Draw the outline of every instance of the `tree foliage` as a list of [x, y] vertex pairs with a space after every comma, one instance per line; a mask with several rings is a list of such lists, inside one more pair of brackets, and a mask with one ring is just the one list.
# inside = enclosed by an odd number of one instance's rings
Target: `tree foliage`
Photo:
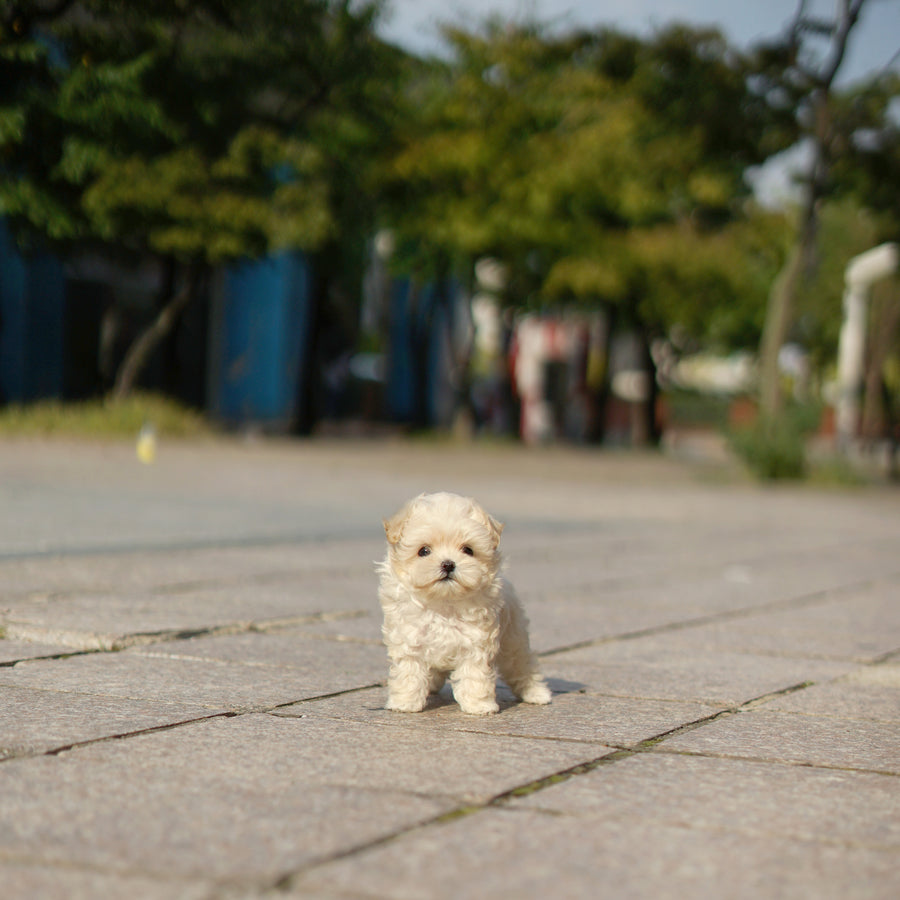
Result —
[[[157, 257], [165, 262], [159, 314], [146, 336], [164, 336], [198, 283], [199, 268], [285, 249], [319, 250], [364, 218], [360, 203], [348, 210], [347, 196], [368, 197], [370, 167], [390, 131], [398, 54], [377, 40], [373, 31], [382, 0], [119, 0], [0, 0], [0, 214], [8, 219], [19, 239], [76, 251], [88, 249], [109, 257]], [[136, 372], [142, 361], [131, 359], [124, 369]], [[139, 340], [135, 347], [151, 349], [155, 340]]]
[[[717, 32], [673, 27], [645, 41], [610, 30], [549, 38], [538, 26], [509, 28], [496, 23], [479, 33], [449, 30], [453, 61], [437, 66], [419, 94], [422, 117], [390, 169], [399, 231], [449, 258], [499, 257], [509, 266], [511, 299], [519, 303], [578, 302], [616, 304], [653, 331], [664, 332], [676, 324], [705, 331], [711, 309], [726, 309], [761, 284], [758, 268], [768, 271], [772, 265], [771, 230], [749, 215], [744, 170], [764, 157], [771, 113], [764, 101], [748, 87], [745, 64]], [[732, 328], [722, 319], [717, 330], [736, 338], [746, 328]]]
[[833, 110], [836, 150], [831, 172], [831, 191], [837, 197], [852, 197], [878, 216], [877, 240], [900, 240], [900, 124], [897, 117], [897, 105], [900, 100], [900, 75], [887, 70], [871, 80], [839, 92], [834, 99]]
[[797, 295], [804, 277], [813, 264], [821, 202], [831, 191], [833, 168], [850, 136], [840, 131], [834, 115], [835, 82], [845, 56], [850, 36], [859, 21], [867, 0], [837, 0], [832, 17], [824, 19], [811, 9], [807, 0], [798, 0], [794, 17], [784, 34], [777, 40], [760, 45], [756, 57], [755, 75], [758, 90], [774, 108], [793, 116], [797, 136], [805, 140], [810, 159], [802, 182], [803, 194], [795, 240], [784, 265], [772, 283], [760, 347], [760, 407], [765, 418], [772, 419], [780, 414], [782, 403], [778, 356], [793, 323]]
[[790, 336], [809, 352], [814, 369], [818, 371], [827, 371], [834, 366], [837, 356], [839, 333], [843, 318], [844, 275], [846, 267], [852, 258], [880, 243], [878, 236], [883, 226], [883, 220], [861, 206], [857, 200], [848, 197], [842, 200], [834, 199], [824, 204], [819, 215], [817, 246], [817, 264], [801, 285], [797, 293], [796, 317]]
[[55, 242], [82, 242], [212, 262], [288, 247], [316, 248], [334, 231], [336, 214], [331, 202], [332, 160], [369, 141], [379, 108], [370, 104], [368, 68], [384, 68], [380, 49], [370, 30], [378, 5], [320, 0], [200, 0], [149, 0], [140, 4], [111, 0], [45, 3], [4, 2], [3, 95], [0, 119], [5, 176], [0, 187], [0, 210], [17, 224]]

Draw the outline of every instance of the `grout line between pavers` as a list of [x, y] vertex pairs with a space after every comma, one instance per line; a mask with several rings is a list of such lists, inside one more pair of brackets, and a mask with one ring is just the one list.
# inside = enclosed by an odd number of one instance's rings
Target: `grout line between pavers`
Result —
[[0, 764], [10, 761], [46, 757], [55, 757], [67, 752], [99, 744], [109, 743], [171, 730], [221, 718], [235, 718], [245, 713], [229, 710], [211, 714], [136, 730], [74, 742], [49, 749], [19, 752], [13, 751], [4, 756], [0, 750]]
[[[624, 573], [596, 580], [569, 585], [566, 590], [573, 593], [595, 590], [600, 584], [605, 588], [620, 588], [628, 585], [646, 587], [670, 582], [672, 575], [670, 568], [643, 574], [631, 573]], [[769, 561], [775, 558], [788, 560], [814, 553], [846, 552], [848, 544], [831, 545], [827, 544], [812, 548], [776, 552], [760, 553], [738, 559], [727, 561], [727, 566], [750, 567], [762, 561]], [[721, 570], [722, 563], [702, 563], [698, 561], [688, 565], [678, 572], [679, 577], [684, 576], [717, 572]], [[886, 580], [895, 581], [900, 579], [900, 571], [894, 571], [866, 579], [862, 583], [871, 584]], [[863, 547], [876, 543], [886, 543], [892, 540], [887, 538], [867, 539], [855, 542], [852, 546]], [[540, 591], [540, 597], [553, 597], [553, 591]], [[844, 586], [835, 589], [843, 590]]]
[[336, 542], [345, 543], [375, 538], [376, 532], [370, 527], [358, 527], [333, 532], [306, 533], [298, 532], [284, 532], [270, 535], [220, 536], [211, 536], [207, 538], [187, 538], [177, 542], [163, 541], [156, 543], [136, 543], [60, 546], [18, 551], [0, 551], [0, 563], [39, 559], [99, 556], [124, 556], [136, 554], [167, 554], [175, 552], [187, 553], [221, 549], [249, 549], [302, 546]]
[[350, 688], [326, 694], [266, 706], [224, 710], [160, 725], [83, 740], [44, 750], [12, 752], [5, 756], [0, 746], [0, 764], [7, 761], [60, 755], [62, 753], [95, 745], [114, 742], [189, 726], [207, 721], [218, 719], [236, 718], [248, 715], [278, 715], [277, 710], [301, 703], [331, 698], [380, 687], [382, 682]]
[[[336, 575], [358, 577], [371, 576], [372, 565], [351, 567], [330, 564], [323, 567], [295, 568], [246, 573], [217, 577], [213, 576], [184, 581], [163, 582], [136, 589], [152, 596], [161, 596], [228, 587], [246, 587], [279, 583], [311, 576], [324, 577]], [[118, 596], [122, 591], [114, 586], [102, 585], [84, 585], [76, 588], [47, 590], [27, 590], [7, 595], [13, 598], [30, 599], [37, 597], [44, 601], [54, 602], [85, 595], [96, 596]]]
[[894, 650], [888, 651], [865, 663], [865, 665], [874, 666], [884, 665], [893, 663], [895, 660], [900, 662], [900, 648]]
[[194, 725], [203, 722], [223, 718], [233, 718], [242, 715], [242, 713], [231, 711], [224, 711], [181, 721], [112, 735], [108, 735], [100, 738], [82, 741], [44, 751], [35, 755], [54, 757], [73, 750], [100, 743], [111, 743], [136, 737], [174, 730], [178, 728]]
[[703, 718], [681, 725], [628, 747], [622, 747], [583, 763], [578, 764], [502, 792], [481, 803], [464, 804], [453, 810], [432, 817], [424, 821], [321, 859], [312, 861], [299, 869], [280, 876], [263, 891], [289, 892], [299, 885], [299, 880], [312, 870], [389, 844], [406, 836], [431, 827], [450, 823], [488, 809], [502, 809], [508, 807], [509, 802], [598, 769], [644, 753], [653, 752], [667, 740], [753, 708], [777, 697], [797, 692], [813, 686], [814, 682], [806, 681], [750, 699], [741, 704], [723, 709]]
[[244, 634], [266, 634], [295, 628], [299, 626], [361, 618], [369, 614], [368, 610], [346, 610], [333, 612], [325, 611], [273, 618], [268, 620], [240, 621], [211, 626], [128, 633], [113, 636], [87, 632], [67, 631], [23, 623], [7, 622], [4, 626], [4, 636], [11, 640], [34, 641], [64, 644], [65, 640], [79, 640], [82, 646], [73, 645], [71, 650], [39, 657], [30, 657], [2, 662], [0, 666], [12, 667], [21, 662], [29, 662], [42, 659], [63, 659], [72, 656], [108, 652], [119, 652], [126, 649], [188, 640], [205, 637], [233, 636]]
[[[623, 641], [627, 641], [701, 627], [711, 624], [749, 618], [777, 611], [799, 609], [822, 604], [858, 590], [873, 586], [885, 580], [884, 576], [873, 579], [864, 579], [834, 588], [827, 588], [801, 596], [772, 601], [768, 603], [708, 614], [665, 624], [607, 636], [579, 641], [571, 644], [542, 651], [535, 655], [542, 658]], [[894, 580], [900, 577], [899, 572], [886, 577]]]
[[103, 652], [94, 649], [88, 650], [74, 650], [39, 656], [28, 657], [12, 660], [7, 660], [0, 662], [0, 668], [13, 668], [22, 663], [59, 660], [88, 655], [92, 655], [98, 652]]
[[766, 757], [676, 749], [663, 748], [654, 751], [661, 755], [711, 759], [719, 759], [740, 762], [749, 762], [774, 766], [854, 773], [900, 778], [900, 773], [896, 770], [885, 770], [854, 766], [848, 766], [799, 760], [777, 759]]

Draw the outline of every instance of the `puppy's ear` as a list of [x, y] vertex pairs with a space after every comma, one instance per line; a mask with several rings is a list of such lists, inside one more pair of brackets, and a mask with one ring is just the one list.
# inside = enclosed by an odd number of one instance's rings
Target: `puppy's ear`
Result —
[[483, 523], [489, 531], [493, 547], [496, 550], [499, 545], [500, 537], [504, 527], [502, 523], [489, 514], [478, 504], [472, 500], [472, 509], [475, 517]]
[[499, 545], [501, 534], [504, 528], [504, 524], [488, 514], [486, 514], [494, 547], [496, 549]]
[[388, 542], [393, 545], [399, 543], [405, 525], [418, 501], [424, 495], [419, 496], [408, 502], [396, 513], [392, 516], [383, 520], [383, 524]]

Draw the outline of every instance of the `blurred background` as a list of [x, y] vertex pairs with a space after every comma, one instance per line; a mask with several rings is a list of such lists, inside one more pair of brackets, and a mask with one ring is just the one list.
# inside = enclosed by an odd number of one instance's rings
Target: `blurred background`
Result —
[[289, 434], [375, 435], [422, 431], [540, 443], [684, 447], [698, 434], [719, 434], [763, 478], [807, 473], [810, 453], [870, 461], [895, 474], [900, 400], [898, 241], [900, 224], [900, 0], [747, 3], [709, 0], [556, 3], [305, 0], [0, 0], [0, 433], [65, 428], [74, 416], [99, 415], [128, 429], [189, 419], [210, 427]]

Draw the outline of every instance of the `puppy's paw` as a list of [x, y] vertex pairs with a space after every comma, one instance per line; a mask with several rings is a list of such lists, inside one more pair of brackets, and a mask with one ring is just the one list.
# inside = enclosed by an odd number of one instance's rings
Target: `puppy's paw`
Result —
[[471, 715], [488, 715], [497, 713], [499, 710], [499, 706], [495, 701], [491, 700], [477, 701], [470, 700], [466, 701], [460, 701], [459, 705], [462, 712]]
[[421, 712], [425, 707], [426, 703], [425, 699], [421, 701], [417, 699], [389, 697], [385, 705], [385, 709], [398, 712], [410, 713]]
[[545, 705], [551, 703], [552, 695], [550, 689], [543, 681], [535, 681], [528, 685], [521, 693], [521, 699], [526, 703], [538, 705]]

